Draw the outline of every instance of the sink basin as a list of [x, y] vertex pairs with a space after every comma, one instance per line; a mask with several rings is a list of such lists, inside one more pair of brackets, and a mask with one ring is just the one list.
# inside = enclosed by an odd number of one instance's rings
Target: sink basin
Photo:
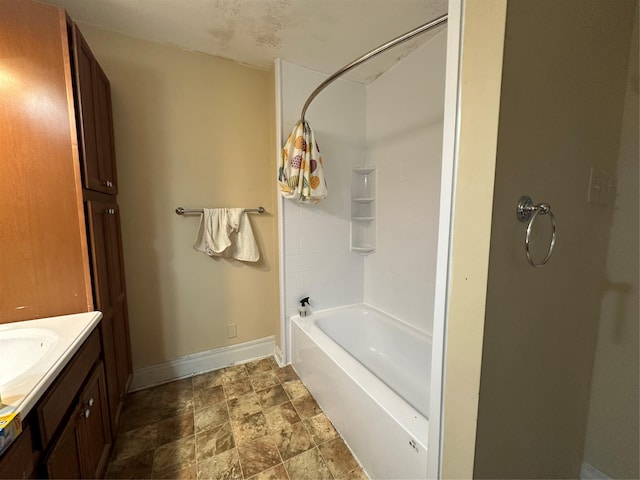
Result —
[[0, 386], [5, 385], [27, 372], [44, 357], [55, 348], [59, 339], [58, 335], [49, 330], [40, 328], [24, 328], [26, 329], [5, 330], [0, 332]]

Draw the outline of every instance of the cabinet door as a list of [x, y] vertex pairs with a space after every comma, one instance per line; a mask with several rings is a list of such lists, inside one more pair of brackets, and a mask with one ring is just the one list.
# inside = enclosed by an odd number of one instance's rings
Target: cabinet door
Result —
[[[123, 266], [119, 208], [115, 202], [92, 200], [87, 200], [87, 204], [94, 283], [96, 294], [96, 303], [104, 315], [102, 323], [102, 337], [111, 425], [115, 430], [118, 411], [125, 396], [131, 373], [130, 343], [126, 305], [125, 283]], [[104, 199], [106, 195], [99, 198]]]
[[113, 125], [110, 85], [108, 78], [99, 64], [95, 62], [95, 118], [97, 146], [99, 177], [103, 185], [107, 185], [107, 192], [114, 195], [117, 195], [117, 182]]
[[77, 124], [80, 148], [80, 152], [83, 169], [83, 180], [86, 188], [102, 191], [107, 191], [100, 178], [98, 166], [98, 146], [95, 122], [96, 115], [95, 108], [94, 89], [95, 67], [96, 61], [88, 45], [80, 33], [77, 27], [73, 28], [73, 54], [75, 62], [75, 80], [77, 113]]
[[110, 273], [112, 252], [109, 243], [112, 236], [109, 231], [113, 222], [113, 215], [109, 213], [113, 204], [88, 199], [86, 206], [91, 256], [94, 291], [96, 307], [104, 314], [101, 323], [101, 335], [103, 354], [105, 364], [107, 387], [107, 395], [110, 415], [109, 420], [115, 432], [117, 414], [121, 395], [118, 379], [113, 321], [113, 298], [117, 296], [112, 294], [111, 283], [112, 274]]
[[87, 201], [86, 206], [91, 255], [92, 271], [96, 307], [105, 314], [108, 312], [112, 304], [112, 297], [110, 285], [110, 277], [109, 273], [110, 265], [107, 241], [110, 236], [107, 231], [110, 225], [109, 210], [110, 206], [106, 203], [93, 201]]
[[114, 348], [116, 359], [116, 364], [120, 396], [123, 401], [126, 394], [126, 390], [131, 372], [130, 345], [127, 313], [126, 308], [126, 298], [120, 222], [120, 211], [118, 205], [114, 203], [105, 204], [107, 214], [105, 218], [105, 233], [107, 252], [107, 258], [109, 266], [109, 287], [111, 294], [111, 302], [113, 309], [112, 320], [113, 324]]
[[118, 204], [109, 204], [109, 213], [106, 218], [107, 251], [108, 255], [110, 288], [113, 308], [113, 318], [114, 350], [118, 381], [118, 388], [120, 396], [120, 402], [124, 401], [131, 375], [131, 362], [130, 343], [126, 299], [124, 271], [120, 222], [120, 212]]
[[80, 396], [80, 413], [77, 418], [77, 435], [81, 459], [81, 469], [83, 478], [99, 478], [106, 463], [111, 443], [110, 427], [108, 417], [105, 382], [102, 363], [99, 363], [94, 370]]
[[76, 407], [69, 422], [64, 428], [60, 436], [51, 451], [45, 463], [48, 478], [53, 479], [71, 479], [82, 478], [82, 473], [80, 459], [80, 452], [77, 437], [77, 425], [75, 420], [79, 414], [80, 410]]
[[75, 63], [75, 79], [77, 110], [77, 121], [84, 186], [88, 189], [111, 194], [117, 193], [112, 124], [111, 101], [109, 82], [106, 76], [98, 64], [91, 50], [79, 31], [78, 27], [74, 25], [72, 46]]

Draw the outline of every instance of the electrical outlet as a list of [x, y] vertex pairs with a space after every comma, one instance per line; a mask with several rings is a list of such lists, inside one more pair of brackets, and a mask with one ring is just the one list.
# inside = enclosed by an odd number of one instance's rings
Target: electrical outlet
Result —
[[237, 324], [229, 324], [227, 327], [227, 337], [229, 338], [233, 338], [237, 337]]

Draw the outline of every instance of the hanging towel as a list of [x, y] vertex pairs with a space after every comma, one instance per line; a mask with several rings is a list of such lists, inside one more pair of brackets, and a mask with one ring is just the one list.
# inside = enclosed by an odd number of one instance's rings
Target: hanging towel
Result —
[[228, 220], [227, 209], [218, 208], [212, 209], [204, 208], [196, 240], [193, 246], [197, 251], [200, 251], [210, 256], [220, 256], [232, 243], [230, 237], [232, 229]]
[[240, 261], [255, 262], [259, 260], [260, 255], [252, 229], [248, 215], [242, 208], [227, 209], [229, 224], [232, 228], [230, 237], [232, 243], [230, 247], [225, 251], [224, 255], [228, 256]]
[[208, 209], [204, 208], [197, 236], [193, 246], [195, 250], [202, 252], [210, 256], [220, 256], [245, 261], [254, 262], [259, 260], [259, 252], [248, 217], [243, 208], [230, 208]]
[[328, 193], [325, 178], [322, 158], [312, 130], [308, 123], [299, 121], [289, 136], [283, 148], [278, 178], [282, 196], [301, 203], [317, 203], [327, 197]]

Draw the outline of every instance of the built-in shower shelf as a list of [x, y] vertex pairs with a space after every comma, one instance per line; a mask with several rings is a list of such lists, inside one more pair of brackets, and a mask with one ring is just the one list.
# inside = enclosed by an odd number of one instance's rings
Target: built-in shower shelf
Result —
[[375, 209], [376, 191], [376, 168], [373, 166], [362, 166], [353, 168], [351, 187], [351, 251], [362, 255], [366, 255], [375, 251], [376, 247], [376, 213]]

